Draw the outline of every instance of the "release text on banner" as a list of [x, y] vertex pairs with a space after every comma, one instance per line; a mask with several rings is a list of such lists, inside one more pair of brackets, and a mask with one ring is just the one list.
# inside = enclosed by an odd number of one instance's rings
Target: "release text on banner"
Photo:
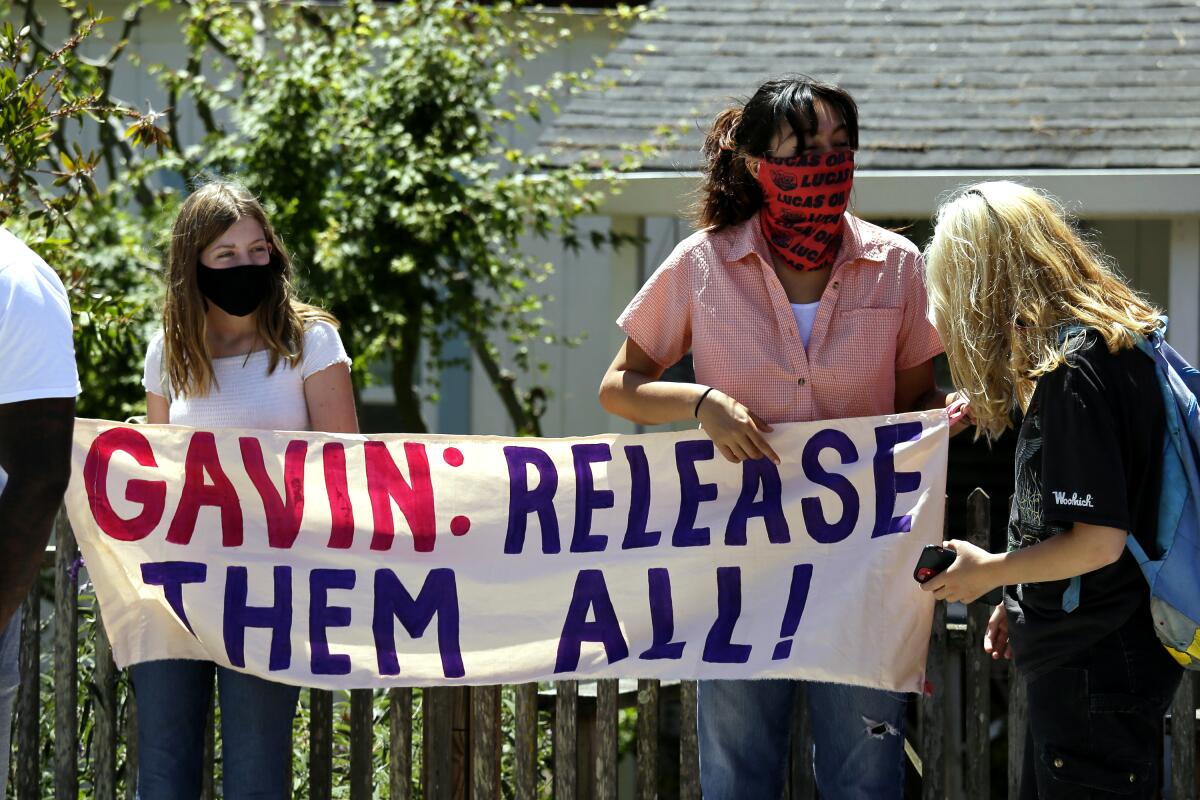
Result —
[[153, 426], [77, 420], [68, 512], [96, 591], [118, 666], [162, 658], [207, 659], [284, 682], [324, 687], [507, 683], [581, 677], [732, 678], [796, 677], [918, 692], [922, 684], [933, 602], [910, 577], [921, 547], [941, 540], [948, 436], [945, 412], [932, 412], [776, 426], [770, 439], [783, 464], [760, 460], [729, 464], [702, 431], [563, 439], [383, 435], [359, 436]]

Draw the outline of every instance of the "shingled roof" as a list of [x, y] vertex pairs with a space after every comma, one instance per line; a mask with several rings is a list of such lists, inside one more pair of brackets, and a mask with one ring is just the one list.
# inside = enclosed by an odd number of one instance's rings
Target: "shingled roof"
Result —
[[644, 164], [643, 170], [697, 169], [703, 127], [731, 98], [744, 97], [767, 77], [798, 71], [843, 85], [860, 105], [860, 168], [878, 170], [1103, 169], [1200, 167], [1200, 1], [1187, 0], [874, 0], [671, 0], [654, 4], [662, 16], [635, 26], [610, 56], [603, 76], [616, 82], [608, 92], [576, 98], [541, 138], [561, 163], [594, 151], [616, 158], [622, 145], [663, 140], [657, 128], [686, 122], [686, 131]]

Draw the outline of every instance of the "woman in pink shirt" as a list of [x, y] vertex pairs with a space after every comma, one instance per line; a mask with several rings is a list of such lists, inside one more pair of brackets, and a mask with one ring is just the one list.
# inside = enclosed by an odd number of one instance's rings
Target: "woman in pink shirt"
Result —
[[[746, 104], [719, 113], [702, 147], [706, 162], [697, 233], [680, 243], [637, 294], [617, 321], [628, 336], [602, 381], [599, 400], [607, 411], [646, 425], [696, 418], [729, 462], [765, 457], [780, 462], [765, 435], [775, 423], [887, 414], [941, 406], [947, 398], [935, 389], [932, 359], [943, 350], [929, 318], [920, 252], [904, 238], [846, 213], [858, 140], [857, 107], [845, 90], [805, 78], [767, 81]], [[784, 782], [795, 681], [702, 681], [699, 690], [699, 730], [702, 790], [705, 798], [779, 798]], [[814, 727], [816, 780], [825, 800], [902, 797], [905, 695], [860, 687], [809, 682], [806, 691]], [[691, 350], [697, 383], [663, 382], [662, 373]]]

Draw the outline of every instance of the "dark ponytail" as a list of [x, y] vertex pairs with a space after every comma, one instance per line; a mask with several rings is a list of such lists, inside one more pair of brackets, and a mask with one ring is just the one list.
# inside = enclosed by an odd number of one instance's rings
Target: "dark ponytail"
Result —
[[702, 148], [705, 161], [702, 195], [697, 212], [697, 225], [703, 229], [711, 228], [718, 229], [747, 220], [763, 203], [761, 188], [749, 168], [744, 151], [739, 145], [738, 135], [744, 116], [744, 107], [729, 107], [719, 113], [706, 135]]
[[849, 93], [839, 87], [801, 76], [765, 82], [744, 105], [727, 108], [716, 116], [701, 147], [704, 158], [703, 180], [694, 220], [700, 229], [719, 229], [745, 221], [754, 215], [763, 204], [762, 190], [749, 167], [748, 158], [760, 158], [768, 152], [775, 133], [785, 124], [791, 127], [799, 146], [803, 147], [807, 134], [817, 129], [816, 101], [824, 101], [846, 124], [850, 147], [858, 147], [857, 107]]

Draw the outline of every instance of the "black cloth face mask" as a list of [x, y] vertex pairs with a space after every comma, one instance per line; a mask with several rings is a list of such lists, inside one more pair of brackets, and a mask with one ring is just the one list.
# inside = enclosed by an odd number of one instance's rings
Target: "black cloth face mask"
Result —
[[269, 263], [260, 265], [248, 264], [219, 269], [208, 267], [202, 264], [197, 264], [197, 283], [202, 294], [219, 308], [232, 316], [243, 317], [253, 313], [261, 304], [271, 290], [273, 276], [277, 268], [274, 255]]

